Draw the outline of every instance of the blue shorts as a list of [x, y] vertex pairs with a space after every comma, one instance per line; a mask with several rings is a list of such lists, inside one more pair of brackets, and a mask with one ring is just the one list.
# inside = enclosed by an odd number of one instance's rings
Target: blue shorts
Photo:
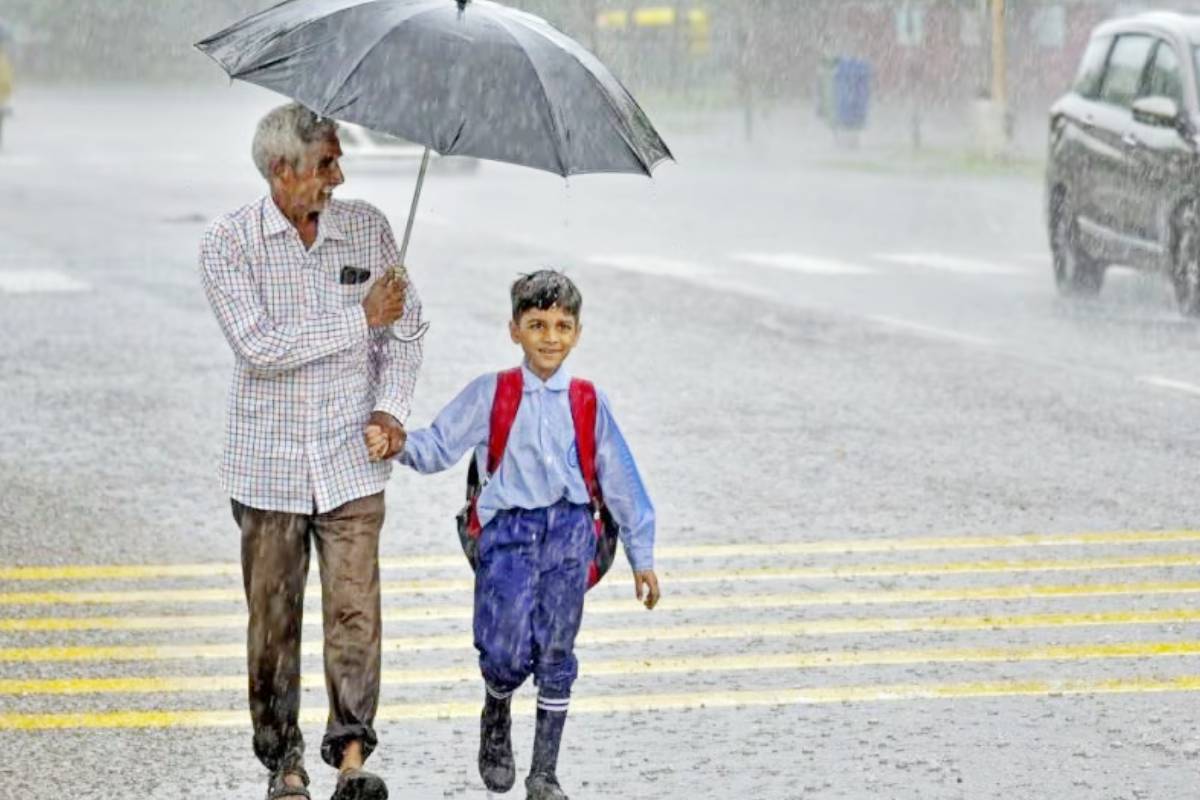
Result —
[[516, 509], [500, 512], [486, 525], [481, 535], [475, 585], [474, 638], [484, 679], [495, 692], [510, 694], [532, 674], [543, 698], [568, 698], [578, 670], [573, 648], [581, 621], [589, 568], [597, 545], [591, 508], [563, 501], [549, 507], [532, 510]]

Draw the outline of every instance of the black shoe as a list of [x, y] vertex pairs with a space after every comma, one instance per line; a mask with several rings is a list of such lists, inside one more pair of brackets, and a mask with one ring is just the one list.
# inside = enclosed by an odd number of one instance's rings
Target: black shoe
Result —
[[487, 789], [493, 792], [502, 793], [509, 791], [514, 785], [516, 777], [515, 766], [511, 737], [511, 719], [507, 703], [502, 705], [489, 703], [485, 708], [481, 718], [481, 737], [478, 761], [480, 775]]
[[377, 776], [362, 769], [353, 769], [339, 774], [336, 790], [332, 796], [331, 800], [386, 800], [388, 796], [388, 791], [383, 780]]
[[526, 800], [569, 800], [558, 783], [556, 776], [551, 774], [538, 773], [529, 776], [525, 782], [527, 794]]

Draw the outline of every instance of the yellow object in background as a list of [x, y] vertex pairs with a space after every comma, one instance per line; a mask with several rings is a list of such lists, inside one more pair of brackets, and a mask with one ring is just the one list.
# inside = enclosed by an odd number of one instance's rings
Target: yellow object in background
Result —
[[674, 7], [646, 7], [634, 10], [634, 24], [639, 27], [664, 27], [673, 26], [677, 20]]
[[0, 109], [7, 105], [12, 93], [13, 87], [13, 72], [11, 64], [3, 50], [0, 50]]
[[692, 56], [701, 56], [706, 55], [710, 52], [711, 32], [710, 19], [707, 11], [703, 9], [693, 9], [687, 12], [689, 51]]
[[684, 11], [671, 6], [649, 6], [628, 10], [612, 10], [600, 12], [596, 18], [596, 26], [601, 31], [625, 31], [631, 26], [638, 28], [670, 28], [678, 25], [685, 26], [689, 53], [694, 56], [702, 56], [710, 53], [711, 29], [710, 15], [705, 8], [694, 8]]
[[628, 13], [622, 10], [606, 11], [597, 15], [596, 23], [598, 28], [602, 30], [621, 30], [625, 29], [628, 23]]

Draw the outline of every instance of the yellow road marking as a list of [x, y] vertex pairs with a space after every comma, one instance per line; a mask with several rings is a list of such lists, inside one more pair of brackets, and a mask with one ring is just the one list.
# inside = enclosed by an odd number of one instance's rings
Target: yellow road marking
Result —
[[115, 580], [138, 580], [156, 578], [192, 578], [226, 576], [241, 576], [241, 565], [234, 563], [203, 563], [197, 564], [99, 565], [29, 566], [0, 568], [0, 580], [13, 581]]
[[[125, 617], [55, 617], [33, 618], [0, 618], [0, 631], [5, 633], [18, 632], [108, 631], [191, 630], [233, 628], [246, 628], [248, 618], [244, 612], [239, 614]], [[307, 624], [314, 625], [320, 621], [305, 617]]]
[[[994, 535], [914, 538], [902, 539], [828, 540], [771, 544], [729, 544], [664, 547], [656, 549], [656, 556], [662, 560], [736, 557], [871, 553], [977, 549], [1012, 549], [1023, 548], [1195, 542], [1200, 540], [1200, 530], [1169, 530], [1165, 531], [1125, 531], [1055, 534]], [[154, 578], [182, 578], [240, 576], [241, 569], [238, 563], [203, 563], [197, 564], [89, 565], [0, 567], [0, 581], [97, 580], [138, 580]], [[394, 557], [381, 559], [381, 567], [386, 570], [452, 568], [462, 566], [464, 560], [459, 555]]]
[[[758, 690], [593, 696], [572, 699], [572, 714], [770, 707], [798, 705], [900, 701], [1161, 693], [1190, 693], [1200, 691], [1200, 674], [1164, 679], [1136, 678], [1066, 681], [1004, 681], [937, 684], [903, 684], [844, 686]], [[61, 714], [0, 713], [0, 731], [29, 731], [79, 729], [250, 727], [248, 711], [239, 711], [127, 711]], [[478, 718], [478, 702], [448, 702], [429, 704], [392, 705], [380, 707], [376, 719], [384, 722]], [[306, 708], [300, 712], [303, 724], [321, 724], [327, 716], [326, 709]], [[533, 700], [521, 699], [515, 702], [517, 713], [527, 714], [533, 711]]]
[[[1182, 554], [1160, 554], [1147, 556], [1129, 556], [1076, 560], [986, 561], [920, 564], [916, 563], [794, 568], [766, 568], [728, 569], [686, 573], [665, 572], [663, 580], [667, 584], [679, 584], [877, 577], [920, 577], [973, 574], [1091, 571], [1130, 569], [1190, 567], [1200, 566], [1200, 555]], [[208, 589], [171, 589], [118, 591], [0, 592], [0, 605], [104, 605], [160, 603], [217, 603], [244, 602], [244, 593], [241, 589], [212, 588]], [[468, 579], [448, 580], [419, 580], [385, 583], [381, 588], [383, 596], [470, 591], [474, 583]], [[320, 589], [314, 584], [307, 590], [315, 595]]]
[[[589, 662], [586, 671], [589, 676], [613, 676], [837, 668], [844, 667], [1001, 662], [1059, 661], [1063, 662], [1200, 655], [1200, 641], [1171, 641], [1065, 645], [907, 650], [827, 651], [791, 653], [758, 653], [727, 656], [707, 655]], [[243, 691], [248, 683], [244, 675], [127, 678], [0, 679], [0, 695], [65, 695], [108, 693], [161, 693]], [[480, 678], [477, 666], [413, 670], [389, 670], [381, 672], [381, 682], [384, 686], [442, 684], [475, 681]], [[307, 689], [324, 687], [324, 675], [306, 675], [302, 682]]]
[[1084, 571], [1101, 571], [1118, 569], [1161, 568], [1188, 566], [1200, 566], [1200, 555], [1182, 554], [1144, 556], [1124, 556], [1096, 559], [1069, 560], [984, 561], [921, 564], [917, 563], [877, 564], [804, 568], [769, 568], [729, 569], [682, 573], [664, 572], [664, 581], [672, 584], [729, 581], [755, 581], [871, 577], [876, 576], [897, 577], [966, 574]]
[[0, 593], [0, 606], [11, 605], [72, 605], [170, 603], [217, 603], [246, 602], [243, 591], [231, 589], [203, 589], [171, 590], [165, 589], [115, 592], [104, 591], [90, 592], [11, 592]]
[[[245, 691], [249, 680], [245, 675], [230, 676], [156, 677], [121, 678], [13, 679], [0, 679], [0, 695], [70, 695], [120, 693], [139, 694], [150, 693], [159, 694], [189, 692]], [[314, 685], [307, 675], [303, 681], [306, 686]]]
[[[579, 644], [587, 646], [627, 642], [765, 638], [883, 633], [1166, 624], [1200, 622], [1200, 610], [1186, 609], [1167, 610], [1033, 614], [1000, 616], [939, 616], [899, 618], [822, 619], [796, 622], [678, 625], [655, 627], [632, 627], [584, 629], [579, 636]], [[243, 643], [195, 644], [184, 645], [36, 647], [0, 649], [0, 663], [84, 661], [135, 661], [244, 659], [245, 651]], [[443, 634], [385, 639], [382, 645], [384, 653], [398, 653], [471, 648], [471, 637], [466, 634]], [[323, 652], [320, 640], [302, 643], [302, 655], [317, 656]]]
[[[1017, 600], [1140, 595], [1190, 594], [1200, 593], [1200, 582], [1155, 582], [1146, 583], [990, 586], [936, 589], [810, 592], [760, 595], [712, 596], [668, 596], [659, 606], [658, 612], [795, 608], [846, 605], [869, 605]], [[247, 617], [242, 613], [228, 615], [125, 617], [91, 617], [0, 619], [0, 632], [66, 631], [73, 630], [173, 630], [245, 627]], [[440, 621], [471, 619], [471, 603], [465, 602], [452, 605], [384, 609], [383, 618], [386, 622]], [[625, 600], [588, 600], [588, 615], [635, 614], [643, 611], [631, 597]], [[310, 624], [319, 624], [320, 616], [314, 613], [307, 616]]]
[[945, 537], [926, 537], [902, 539], [828, 540], [771, 544], [735, 544], [682, 546], [662, 548], [663, 558], [696, 558], [873, 553], [984, 549], [1010, 549], [1071, 546], [1093, 546], [1189, 542], [1200, 541], [1200, 530], [1170, 530], [1166, 531], [1124, 531], [1054, 534], [980, 535]]

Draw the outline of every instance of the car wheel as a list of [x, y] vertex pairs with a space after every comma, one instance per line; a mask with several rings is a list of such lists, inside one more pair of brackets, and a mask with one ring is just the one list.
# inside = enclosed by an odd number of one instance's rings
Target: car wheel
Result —
[[1095, 295], [1101, 289], [1104, 273], [1103, 267], [1089, 257], [1083, 250], [1079, 242], [1078, 221], [1070, 196], [1064, 189], [1056, 193], [1052, 209], [1051, 246], [1056, 286], [1061, 294], [1075, 296]]
[[1189, 316], [1200, 316], [1200, 214], [1194, 201], [1184, 207], [1179, 216], [1175, 248], [1173, 257], [1172, 281], [1179, 307], [1182, 313]]

